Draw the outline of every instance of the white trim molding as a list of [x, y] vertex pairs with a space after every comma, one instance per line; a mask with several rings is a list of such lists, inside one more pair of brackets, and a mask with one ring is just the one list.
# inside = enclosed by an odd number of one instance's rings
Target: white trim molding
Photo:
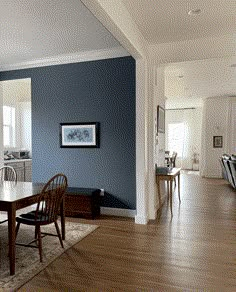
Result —
[[136, 210], [127, 209], [115, 208], [106, 207], [102, 207], [100, 208], [101, 214], [106, 215], [116, 216], [123, 217], [129, 217], [134, 218], [136, 215]]
[[121, 46], [119, 47], [101, 50], [88, 51], [84, 52], [79, 52], [70, 54], [60, 55], [55, 56], [36, 59], [29, 61], [11, 64], [0, 65], [0, 72], [7, 71], [23, 69], [31, 68], [48, 66], [65, 64], [83, 62], [99, 60], [129, 56], [131, 55]]
[[149, 219], [146, 217], [139, 216], [135, 216], [135, 223], [137, 224], [141, 224], [145, 225], [148, 224]]

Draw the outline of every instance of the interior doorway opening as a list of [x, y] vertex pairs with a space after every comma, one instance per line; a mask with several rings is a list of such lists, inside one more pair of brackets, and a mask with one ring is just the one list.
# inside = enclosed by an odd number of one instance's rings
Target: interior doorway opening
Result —
[[31, 78], [26, 78], [24, 79], [20, 79], [1, 81], [1, 105], [2, 109], [0, 134], [2, 138], [0, 144], [1, 154], [1, 166], [5, 165], [9, 165], [14, 167], [18, 173], [18, 181], [32, 181], [32, 128], [31, 105]]

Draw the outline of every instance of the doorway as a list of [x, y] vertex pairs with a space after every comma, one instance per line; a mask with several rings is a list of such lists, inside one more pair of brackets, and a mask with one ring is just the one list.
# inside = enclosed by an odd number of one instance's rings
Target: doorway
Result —
[[1, 128], [0, 133], [2, 138], [0, 147], [2, 155], [1, 156], [1, 165], [11, 165], [18, 171], [18, 180], [23, 181], [30, 181], [32, 174], [32, 129], [31, 106], [31, 78], [24, 78], [26, 79], [21, 79], [1, 81], [0, 91], [2, 111], [1, 120]]

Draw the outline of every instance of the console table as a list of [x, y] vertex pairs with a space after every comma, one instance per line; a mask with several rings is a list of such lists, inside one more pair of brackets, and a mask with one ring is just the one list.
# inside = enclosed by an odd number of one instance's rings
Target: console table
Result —
[[173, 216], [172, 207], [172, 200], [173, 186], [173, 182], [177, 176], [178, 180], [178, 194], [179, 200], [181, 203], [180, 194], [180, 174], [181, 168], [174, 168], [162, 167], [158, 168], [157, 166], [156, 171], [156, 180], [157, 184], [159, 201], [159, 205], [161, 206], [161, 200], [160, 185], [160, 181], [162, 180], [167, 181], [168, 187], [168, 195], [170, 199], [170, 204], [171, 216]]

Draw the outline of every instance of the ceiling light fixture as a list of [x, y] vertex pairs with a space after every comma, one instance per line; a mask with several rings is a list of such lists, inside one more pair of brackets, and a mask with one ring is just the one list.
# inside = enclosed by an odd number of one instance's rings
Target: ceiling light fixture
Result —
[[188, 14], [191, 15], [199, 15], [201, 13], [201, 9], [193, 9], [189, 11]]

